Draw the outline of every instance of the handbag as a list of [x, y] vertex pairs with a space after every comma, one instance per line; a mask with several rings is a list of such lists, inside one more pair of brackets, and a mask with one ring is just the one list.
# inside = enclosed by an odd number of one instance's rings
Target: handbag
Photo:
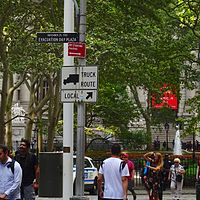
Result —
[[177, 182], [181, 182], [182, 180], [182, 175], [180, 174], [176, 174], [176, 180]]

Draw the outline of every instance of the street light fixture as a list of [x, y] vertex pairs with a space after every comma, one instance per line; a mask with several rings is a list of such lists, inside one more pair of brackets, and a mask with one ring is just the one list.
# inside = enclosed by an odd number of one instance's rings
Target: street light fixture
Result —
[[168, 134], [169, 128], [169, 124], [166, 122], [164, 126], [166, 134], [166, 149], [168, 152]]

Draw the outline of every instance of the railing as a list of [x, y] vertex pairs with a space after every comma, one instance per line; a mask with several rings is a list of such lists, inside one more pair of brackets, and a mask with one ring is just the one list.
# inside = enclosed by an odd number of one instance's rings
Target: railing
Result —
[[[181, 165], [183, 165], [186, 171], [186, 173], [184, 177], [184, 186], [187, 187], [195, 187], [195, 180], [197, 169], [197, 160], [193, 160], [190, 158], [185, 158], [181, 160]], [[143, 187], [141, 178], [140, 176], [141, 170], [144, 166], [145, 161], [144, 160], [143, 158], [139, 159], [139, 158], [131, 160], [134, 162], [135, 166], [135, 173], [134, 184], [136, 188], [140, 188]], [[99, 159], [98, 160], [94, 160], [95, 165], [99, 168], [100, 164], [103, 160]]]

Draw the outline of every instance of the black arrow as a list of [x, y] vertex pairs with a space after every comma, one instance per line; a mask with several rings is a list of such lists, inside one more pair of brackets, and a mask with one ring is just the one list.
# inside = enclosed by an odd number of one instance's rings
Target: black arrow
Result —
[[87, 92], [87, 96], [86, 99], [92, 98], [92, 96], [93, 92]]

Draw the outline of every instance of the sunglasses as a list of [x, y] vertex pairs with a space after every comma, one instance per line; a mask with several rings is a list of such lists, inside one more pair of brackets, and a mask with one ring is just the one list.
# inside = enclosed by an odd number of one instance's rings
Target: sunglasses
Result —
[[25, 146], [26, 148], [26, 144], [20, 144], [20, 146]]

